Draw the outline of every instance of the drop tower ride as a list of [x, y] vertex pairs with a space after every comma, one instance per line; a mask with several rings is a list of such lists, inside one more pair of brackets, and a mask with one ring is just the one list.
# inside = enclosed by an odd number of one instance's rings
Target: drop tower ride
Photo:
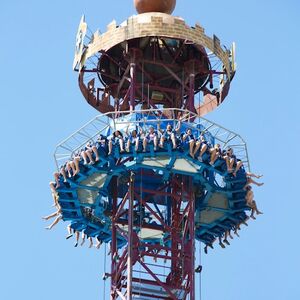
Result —
[[[239, 135], [202, 117], [223, 103], [228, 94], [231, 82], [235, 74], [235, 45], [229, 50], [221, 46], [220, 40], [215, 36], [209, 37], [198, 23], [191, 28], [181, 17], [171, 16], [177, 1], [134, 0], [138, 14], [118, 25], [113, 20], [103, 34], [97, 31], [90, 35], [84, 17], [80, 21], [77, 36], [73, 69], [78, 72], [79, 87], [87, 103], [101, 113], [58, 145], [55, 151], [56, 167], [78, 157], [88, 142], [95, 143], [99, 134], [109, 140], [117, 130], [126, 135], [135, 130], [141, 134], [139, 147], [131, 146], [124, 153], [116, 143], [111, 152], [98, 148], [100, 159], [92, 165], [79, 162], [80, 170], [57, 189], [63, 220], [69, 222], [72, 229], [110, 246], [111, 270], [105, 273], [105, 278], [110, 279], [110, 299], [195, 299], [195, 240], [210, 246], [218, 238], [248, 218], [246, 212], [249, 208], [245, 202], [245, 193], [242, 189], [246, 176], [245, 170], [250, 169], [246, 144]], [[202, 136], [211, 150], [216, 145], [233, 149], [243, 166], [235, 176], [229, 173], [225, 165], [218, 162], [211, 164], [209, 150], [200, 156], [201, 147], [192, 157], [187, 146], [179, 141], [189, 129], [196, 136]], [[151, 127], [164, 134], [170, 124], [176, 132], [176, 146], [169, 142], [157, 149], [151, 142], [144, 149], [143, 140]]]

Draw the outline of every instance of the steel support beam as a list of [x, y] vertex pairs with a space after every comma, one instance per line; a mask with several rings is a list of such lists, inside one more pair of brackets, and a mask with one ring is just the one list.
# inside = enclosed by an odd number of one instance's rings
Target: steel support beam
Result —
[[[165, 213], [157, 214], [154, 203], [155, 191], [151, 193], [143, 187], [142, 180], [136, 182], [137, 176], [142, 176], [143, 172], [136, 172], [136, 174], [131, 173], [128, 185], [128, 191], [122, 199], [116, 197], [116, 191], [114, 193], [112, 210], [114, 214], [112, 225], [112, 233], [113, 239], [111, 249], [111, 300], [121, 299], [131, 300], [136, 295], [152, 297], [151, 289], [158, 290], [163, 296], [154, 296], [158, 299], [168, 299], [195, 300], [194, 271], [194, 198], [192, 177], [177, 175], [172, 175], [169, 182], [159, 184], [156, 189], [160, 195], [164, 194], [167, 200], [165, 204], [160, 203], [159, 211], [165, 205]], [[154, 243], [143, 239], [139, 233], [143, 229], [159, 230], [162, 234], [161, 240]], [[118, 253], [117, 238], [123, 238], [128, 242], [122, 251], [119, 257]], [[156, 226], [144, 223], [144, 213], [151, 216], [151, 219], [156, 221]], [[164, 268], [168, 270], [166, 274], [158, 271], [162, 264], [166, 264]], [[114, 179], [113, 192], [118, 190], [117, 180]], [[135, 221], [138, 216], [141, 221]], [[171, 203], [170, 210], [166, 209]]]
[[133, 236], [133, 220], [134, 190], [134, 176], [133, 172], [131, 172], [129, 186], [129, 197], [128, 218], [128, 244], [127, 248], [128, 253], [127, 264], [127, 300], [132, 300], [132, 290], [133, 260], [133, 241], [134, 243]]

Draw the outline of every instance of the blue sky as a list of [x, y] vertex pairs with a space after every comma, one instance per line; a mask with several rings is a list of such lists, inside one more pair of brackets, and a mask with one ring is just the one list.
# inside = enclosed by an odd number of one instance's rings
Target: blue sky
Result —
[[[65, 224], [60, 224], [50, 232], [44, 230], [45, 223], [40, 217], [51, 212], [51, 196], [48, 185], [54, 170], [53, 152], [56, 144], [97, 114], [84, 100], [77, 85], [77, 74], [72, 72], [72, 65], [76, 32], [80, 17], [84, 13], [89, 26], [93, 30], [105, 30], [108, 23], [113, 19], [120, 23], [135, 12], [131, 0], [97, 1], [67, 1], [1, 0], [0, 5], [1, 27], [0, 55], [1, 59], [0, 86], [0, 123], [2, 143], [0, 154], [2, 161], [1, 184], [1, 204], [0, 293], [0, 299], [29, 299], [33, 300], [68, 299], [102, 299], [103, 252], [99, 251], [72, 247], [72, 241], [65, 241]], [[265, 214], [242, 230], [240, 239], [236, 238], [226, 250], [216, 247], [215, 251], [202, 256], [202, 300], [259, 300], [263, 299], [284, 300], [300, 299], [299, 277], [300, 273], [299, 242], [297, 234], [300, 205], [298, 193], [299, 148], [300, 144], [299, 103], [300, 3], [296, 0], [207, 1], [179, 0], [174, 14], [182, 16], [192, 26], [198, 21], [210, 35], [216, 34], [226, 46], [236, 41], [238, 70], [233, 82], [229, 96], [220, 108], [205, 117], [243, 135], [247, 142], [253, 171], [264, 174], [265, 187], [255, 189], [255, 197]]]

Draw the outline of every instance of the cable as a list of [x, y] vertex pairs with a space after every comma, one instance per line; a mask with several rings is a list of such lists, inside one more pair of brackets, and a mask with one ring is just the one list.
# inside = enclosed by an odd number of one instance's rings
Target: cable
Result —
[[[105, 244], [104, 247], [105, 245], [104, 250], [104, 267], [103, 265], [104, 271], [104, 276], [106, 276], [106, 243], [103, 244]], [[104, 281], [103, 297], [104, 300], [106, 299], [106, 277]]]
[[[140, 202], [139, 208], [139, 212], [140, 212], [139, 217], [140, 221], [139, 224], [140, 225], [139, 232], [139, 237], [141, 241], [142, 235], [141, 237], [142, 223], [142, 206]], [[142, 176], [142, 168], [140, 171], [140, 199], [143, 199], [142, 190], [143, 177]], [[139, 264], [139, 296], [141, 296], [141, 264]], [[140, 246], [139, 248], [139, 252], [141, 251]], [[140, 255], [141, 258], [141, 254], [139, 253]]]
[[[200, 272], [199, 275], [199, 280], [200, 296], [200, 300], [202, 299], [202, 290], [201, 281], [202, 283], [201, 279], [201, 276], [202, 272]], [[202, 267], [201, 254], [201, 241], [199, 241], [199, 263]]]

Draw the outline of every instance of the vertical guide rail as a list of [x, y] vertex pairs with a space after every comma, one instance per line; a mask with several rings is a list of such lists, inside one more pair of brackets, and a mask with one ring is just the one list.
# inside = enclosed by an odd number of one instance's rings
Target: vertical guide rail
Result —
[[116, 222], [117, 202], [118, 201], [117, 194], [118, 179], [115, 175], [112, 180], [112, 186], [114, 187], [112, 190], [112, 233], [111, 250], [110, 248], [111, 254], [111, 300], [116, 299], [115, 288], [116, 290], [116, 280], [115, 275], [117, 270], [116, 269], [116, 262], [115, 258], [117, 254], [117, 241]]
[[178, 185], [183, 183], [181, 182], [177, 182], [177, 179], [173, 178], [172, 183], [172, 191], [171, 189], [172, 197], [172, 208], [171, 231], [171, 257], [172, 255], [171, 265], [170, 284], [175, 287], [180, 287], [182, 282], [182, 276], [181, 272], [183, 263], [182, 260], [182, 251], [183, 251], [181, 243], [182, 243], [180, 226], [181, 226], [180, 221], [180, 211], [182, 196], [181, 186]]
[[134, 174], [132, 171], [130, 175], [129, 188], [129, 197], [128, 218], [128, 248], [127, 269], [127, 300], [132, 300], [132, 281], [133, 261], [133, 212], [134, 192]]
[[190, 236], [189, 236], [191, 243], [191, 262], [190, 281], [190, 299], [193, 300], [195, 299], [195, 271], [194, 273], [195, 267], [195, 195], [193, 191], [193, 178], [189, 176], [189, 189], [190, 193], [189, 197], [190, 205], [189, 214], [190, 232]]

